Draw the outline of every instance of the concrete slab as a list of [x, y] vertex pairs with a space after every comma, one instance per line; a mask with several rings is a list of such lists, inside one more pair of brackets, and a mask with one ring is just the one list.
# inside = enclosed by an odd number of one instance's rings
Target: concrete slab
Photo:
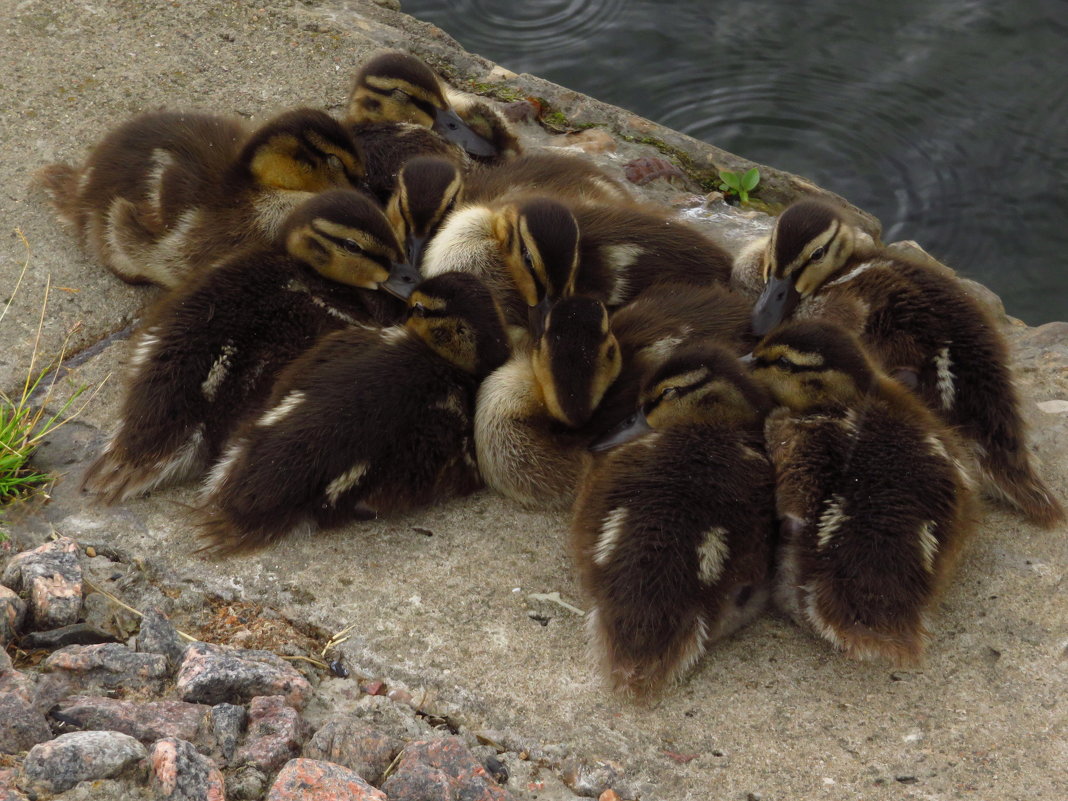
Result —
[[[583, 619], [563, 606], [531, 595], [558, 592], [566, 603], [583, 606], [566, 548], [567, 516], [528, 512], [487, 492], [404, 518], [379, 521], [312, 538], [294, 538], [255, 556], [211, 562], [190, 553], [197, 545], [188, 513], [192, 488], [171, 489], [111, 510], [92, 507], [76, 492], [80, 473], [114, 423], [122, 383], [112, 378], [80, 419], [49, 440], [38, 462], [60, 474], [49, 504], [21, 516], [11, 529], [19, 544], [32, 545], [54, 530], [139, 562], [179, 615], [194, 620], [208, 598], [240, 599], [270, 606], [301, 624], [333, 632], [354, 623], [353, 638], [341, 648], [355, 671], [422, 694], [463, 728], [543, 760], [553, 775], [569, 755], [617, 761], [625, 771], [616, 786], [623, 798], [664, 799], [1063, 799], [1068, 781], [1068, 612], [1065, 531], [1041, 532], [1000, 509], [988, 508], [979, 533], [941, 607], [925, 668], [905, 671], [848, 662], [782, 619], [767, 616], [715, 649], [682, 685], [649, 705], [637, 705], [603, 690], [585, 653]], [[0, 209], [9, 229], [0, 236], [0, 278], [7, 297], [26, 258], [28, 274], [1, 328], [0, 387], [10, 390], [26, 367], [47, 275], [53, 286], [42, 335], [42, 354], [55, 354], [70, 329], [72, 348], [86, 348], [128, 325], [155, 290], [127, 287], [79, 252], [72, 238], [56, 224], [41, 192], [29, 186], [32, 171], [55, 159], [77, 160], [102, 133], [134, 112], [162, 106], [225, 110], [258, 117], [301, 102], [339, 110], [354, 66], [379, 46], [407, 46], [458, 77], [490, 77], [493, 65], [462, 51], [440, 31], [370, 3], [194, 2], [48, 4], [1, 0], [0, 75], [5, 113], [0, 120]], [[1042, 402], [1068, 399], [1068, 326], [1010, 327], [1034, 441], [1055, 492], [1068, 497], [1068, 414]], [[695, 160], [732, 166], [744, 161], [536, 79], [521, 75], [506, 82], [551, 98], [572, 120], [606, 120], [610, 129], [692, 150]], [[65, 389], [121, 373], [127, 344], [120, 340], [93, 351], [63, 379]], [[739, 243], [768, 221], [728, 214]], [[352, 684], [330, 678], [319, 687], [343, 709]], [[614, 164], [652, 147], [620, 139]], [[544, 798], [533, 781], [511, 789], [517, 798]], [[767, 171], [768, 181], [781, 179], [783, 197], [805, 184]], [[651, 190], [672, 203], [687, 191], [663, 186]]]

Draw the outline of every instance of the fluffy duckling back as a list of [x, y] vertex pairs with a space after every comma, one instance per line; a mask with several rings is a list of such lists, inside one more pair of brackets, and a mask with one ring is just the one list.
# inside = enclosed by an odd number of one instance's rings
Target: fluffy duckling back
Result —
[[291, 213], [282, 231], [286, 247], [247, 251], [163, 297], [148, 313], [133, 345], [119, 427], [84, 479], [84, 487], [111, 504], [162, 485], [194, 476], [217, 456], [223, 443], [243, 416], [254, 413], [263, 404], [279, 371], [324, 334], [344, 326], [399, 318], [405, 305], [375, 288], [389, 281], [391, 263], [402, 259], [399, 246], [385, 217], [368, 197], [354, 191], [336, 190], [314, 196]]
[[1011, 375], [1007, 348], [992, 319], [951, 274], [891, 253], [864, 240], [838, 209], [819, 201], [802, 201], [788, 208], [779, 218], [761, 259], [767, 284], [753, 311], [753, 327], [758, 334], [766, 333], [786, 317], [831, 319], [842, 324], [859, 336], [875, 358], [892, 374], [906, 376], [924, 402], [970, 441], [986, 491], [1018, 508], [1029, 520], [1048, 528], [1065, 519], [1064, 509], [1033, 470], [1026, 444], [1026, 433]]
[[361, 184], [365, 170], [357, 146], [343, 126], [323, 112], [303, 107], [280, 115], [250, 134], [240, 121], [206, 114], [158, 111], [136, 117], [108, 134], [92, 151], [81, 168], [58, 163], [44, 169], [40, 176], [61, 218], [70, 224], [88, 252], [125, 281], [175, 287], [194, 272], [203, 271], [244, 246], [260, 247], [275, 241], [289, 212], [312, 194], [334, 187], [347, 188]]
[[363, 150], [369, 186], [372, 192], [384, 203], [393, 191], [397, 174], [404, 163], [415, 156], [430, 155], [446, 158], [459, 166], [466, 166], [469, 156], [489, 159], [499, 157], [499, 147], [494, 142], [498, 129], [508, 130], [506, 124], [484, 103], [477, 107], [477, 133], [455, 110], [440, 79], [424, 62], [409, 54], [398, 51], [388, 51], [368, 60], [356, 74], [348, 103], [345, 120]]
[[608, 678], [617, 689], [643, 694], [681, 677], [715, 641], [752, 619], [766, 604], [771, 564], [773, 475], [763, 449], [762, 424], [770, 405], [767, 395], [749, 378], [732, 353], [708, 342], [681, 349], [647, 378], [640, 395], [638, 411], [626, 425], [593, 444], [600, 452], [582, 482], [572, 524], [572, 542], [581, 582], [592, 603], [588, 623], [593, 647]]
[[880, 371], [852, 335], [831, 323], [798, 321], [779, 328], [762, 341], [753, 352], [753, 373], [784, 407], [768, 417], [767, 430], [768, 449], [777, 474], [776, 505], [782, 522], [775, 599], [796, 621], [856, 659], [884, 659], [902, 666], [919, 661], [928, 639], [928, 620], [940, 589], [947, 583], [972, 523], [974, 493], [955, 435], [903, 387]]
[[205, 536], [211, 549], [223, 554], [260, 548], [296, 530], [310, 526], [333, 527], [352, 520], [391, 515], [480, 487], [472, 440], [472, 421], [477, 383], [507, 358], [508, 347], [500, 312], [488, 291], [472, 275], [444, 274], [421, 284], [409, 299], [409, 316], [406, 324], [372, 333], [355, 327], [329, 335], [281, 375], [265, 412], [235, 435], [205, 487]]
[[521, 350], [485, 380], [479, 390], [475, 416], [475, 441], [480, 469], [487, 485], [530, 508], [563, 508], [572, 502], [579, 478], [590, 459], [587, 447], [592, 437], [585, 426], [621, 370], [620, 348], [610, 329], [607, 311], [598, 300], [576, 296], [559, 301], [549, 310], [542, 333], [528, 350]]

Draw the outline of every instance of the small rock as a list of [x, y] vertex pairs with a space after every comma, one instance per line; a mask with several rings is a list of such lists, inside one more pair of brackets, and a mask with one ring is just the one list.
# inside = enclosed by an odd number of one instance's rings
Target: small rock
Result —
[[267, 785], [267, 776], [260, 770], [252, 766], [243, 766], [232, 772], [228, 772], [226, 779], [226, 797], [231, 801], [253, 801], [263, 798]]
[[109, 633], [118, 641], [125, 641], [138, 631], [141, 618], [133, 612], [115, 603], [111, 599], [99, 592], [91, 592], [86, 595], [83, 605], [83, 614], [85, 621], [100, 630]]
[[602, 128], [590, 128], [578, 132], [564, 134], [552, 137], [549, 142], [549, 146], [562, 147], [576, 147], [589, 154], [599, 154], [616, 151], [617, 143], [615, 139], [609, 132]]
[[383, 695], [386, 691], [386, 685], [381, 681], [376, 680], [374, 681], [370, 681], [362, 685], [361, 686], [361, 690], [370, 696]]
[[612, 789], [607, 789], [598, 797], [598, 801], [620, 801], [620, 796]]
[[376, 5], [394, 11], [401, 11], [401, 5], [400, 0], [372, 0]]
[[210, 758], [198, 753], [191, 742], [171, 737], [162, 739], [153, 744], [149, 756], [151, 768], [150, 785], [158, 798], [170, 801], [224, 801], [225, 795], [224, 779], [221, 772]]
[[360, 775], [349, 769], [332, 763], [303, 758], [290, 760], [279, 773], [267, 796], [267, 801], [387, 801], [386, 795], [366, 782]]
[[622, 766], [617, 763], [607, 760], [596, 760], [592, 762], [573, 757], [565, 761], [561, 768], [563, 781], [576, 795], [591, 797], [597, 797], [606, 790], [618, 785], [624, 772]]
[[157, 609], [150, 609], [143, 616], [136, 642], [136, 651], [163, 654], [167, 659], [168, 668], [172, 671], [176, 670], [181, 663], [185, 651], [189, 644], [181, 638], [167, 617]]
[[443, 799], [462, 798], [466, 801], [506, 801], [512, 797], [506, 790], [500, 788], [459, 737], [451, 736], [434, 740], [409, 743], [404, 749], [395, 769], [382, 785], [382, 789], [391, 801], [421, 801], [425, 799]]
[[5, 647], [15, 637], [22, 626], [26, 611], [26, 604], [14, 591], [5, 586], [0, 585], [0, 648]]
[[250, 764], [268, 773], [277, 770], [289, 760], [298, 755], [308, 734], [308, 726], [298, 712], [281, 696], [260, 696], [252, 699], [248, 714], [248, 732], [245, 742], [234, 755], [233, 764]]
[[2, 674], [13, 670], [13, 664], [10, 657], [4, 649], [0, 647], [0, 674]]
[[679, 167], [670, 161], [661, 157], [644, 156], [635, 159], [624, 165], [624, 173], [627, 180], [637, 185], [644, 185], [662, 177], [667, 180], [675, 180], [686, 181], [686, 175]]
[[441, 735], [439, 731], [432, 728], [423, 717], [419, 717], [411, 707], [394, 703], [384, 696], [363, 695], [353, 709], [354, 715], [370, 725], [375, 729], [405, 741], [426, 739]]
[[71, 696], [60, 703], [48, 713], [55, 720], [85, 730], [113, 730], [132, 736], [146, 745], [165, 738], [176, 738], [200, 743], [207, 742], [207, 718], [210, 707], [174, 700], [165, 700], [143, 703], [96, 696]]
[[36, 745], [29, 751], [21, 768], [17, 783], [20, 789], [31, 794], [55, 794], [69, 789], [82, 781], [114, 777], [146, 757], [147, 752], [144, 746], [134, 738], [118, 732], [104, 731], [88, 731], [65, 734], [53, 740]]
[[244, 707], [227, 703], [220, 703], [211, 708], [211, 718], [216, 752], [223, 765], [228, 764], [247, 726], [247, 713]]
[[38, 631], [27, 634], [20, 642], [20, 647], [25, 650], [37, 649], [56, 650], [71, 645], [85, 645], [119, 641], [119, 638], [88, 623], [82, 622], [47, 631]]
[[107, 643], [106, 644], [68, 646], [53, 653], [43, 663], [44, 671], [65, 672], [86, 689], [94, 688], [134, 690], [141, 689], [160, 691], [167, 673], [166, 660], [162, 655], [138, 653], [121, 644]]
[[403, 741], [390, 736], [346, 715], [339, 715], [330, 719], [318, 729], [303, 749], [303, 757], [314, 760], [323, 760], [341, 765], [354, 771], [371, 784], [378, 785], [381, 779], [381, 775], [404, 745]]
[[28, 595], [31, 624], [35, 629], [54, 629], [77, 622], [82, 607], [82, 572], [78, 557], [79, 551], [76, 541], [63, 537], [32, 550], [17, 554], [8, 563], [0, 579], [0, 583], [16, 591]]
[[246, 702], [256, 696], [282, 695], [291, 706], [300, 709], [305, 705], [311, 692], [310, 684], [301, 674], [285, 661], [270, 652], [234, 649], [203, 643], [193, 643], [187, 647], [179, 669], [176, 684], [178, 692], [183, 700], [212, 704], [237, 700]]
[[[42, 712], [35, 708], [32, 685], [29, 679], [14, 671], [7, 671], [0, 680], [0, 742], [0, 753], [13, 754], [28, 750], [37, 744], [52, 739], [52, 733]], [[17, 674], [21, 681], [11, 674]]]

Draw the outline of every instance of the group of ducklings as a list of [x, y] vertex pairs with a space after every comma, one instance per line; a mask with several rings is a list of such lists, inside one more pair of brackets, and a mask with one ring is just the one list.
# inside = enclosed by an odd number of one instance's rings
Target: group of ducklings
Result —
[[207, 547], [226, 554], [258, 548], [297, 531], [394, 514], [487, 485], [531, 508], [572, 508], [572, 546], [581, 582], [590, 600], [590, 639], [612, 685], [627, 692], [650, 692], [682, 675], [713, 642], [755, 617], [771, 598], [796, 621], [855, 658], [914, 663], [924, 651], [933, 603], [971, 529], [980, 486], [1046, 527], [1064, 519], [1064, 511], [1031, 467], [1004, 343], [985, 312], [949, 273], [889, 251], [862, 233], [842, 208], [804, 199], [781, 213], [771, 234], [733, 259], [715, 240], [661, 208], [639, 203], [616, 178], [580, 156], [524, 151], [509, 126], [490, 103], [451, 91], [421, 60], [390, 51], [368, 61], [357, 73], [344, 120], [307, 107], [288, 112], [251, 131], [234, 119], [165, 111], [136, 117], [103, 138], [80, 168], [54, 164], [42, 172], [57, 209], [92, 255], [123, 279], [169, 288], [147, 314], [134, 341], [119, 428], [86, 474], [84, 487], [111, 503], [205, 473], [201, 510]]

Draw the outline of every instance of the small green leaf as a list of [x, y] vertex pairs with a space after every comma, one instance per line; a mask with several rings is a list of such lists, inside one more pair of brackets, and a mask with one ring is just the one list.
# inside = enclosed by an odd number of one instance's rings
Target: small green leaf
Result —
[[736, 173], [728, 171], [722, 171], [720, 174], [722, 181], [732, 190], [736, 192], [741, 188], [739, 177]]
[[758, 168], [754, 167], [744, 173], [741, 178], [740, 183], [741, 188], [747, 192], [753, 190], [759, 182], [760, 178]]

